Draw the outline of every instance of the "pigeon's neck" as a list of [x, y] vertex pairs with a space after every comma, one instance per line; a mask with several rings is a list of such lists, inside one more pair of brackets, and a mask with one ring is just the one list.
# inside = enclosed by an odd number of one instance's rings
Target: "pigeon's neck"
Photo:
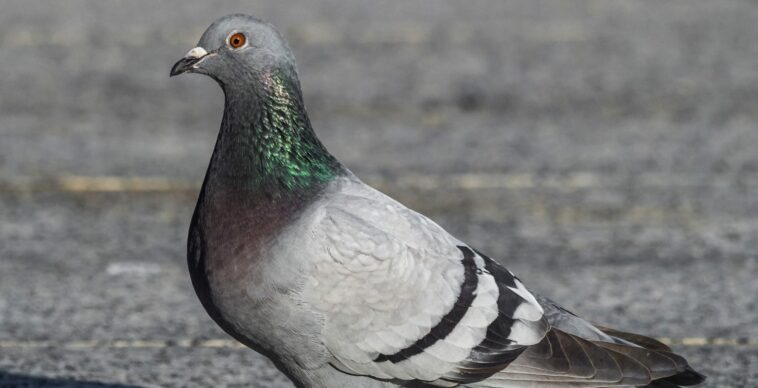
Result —
[[274, 69], [262, 72], [254, 84], [236, 89], [225, 88], [225, 107], [222, 125], [208, 172], [208, 180], [212, 182], [211, 186], [226, 189], [250, 191], [272, 198], [295, 196], [304, 196], [317, 191], [343, 172], [343, 168], [316, 137], [304, 107], [298, 80], [294, 70]]

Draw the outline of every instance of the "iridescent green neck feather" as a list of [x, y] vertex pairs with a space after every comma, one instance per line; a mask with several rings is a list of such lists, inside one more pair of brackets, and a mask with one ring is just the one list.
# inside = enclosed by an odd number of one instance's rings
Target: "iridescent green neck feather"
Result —
[[208, 179], [217, 180], [222, 187], [257, 191], [271, 197], [308, 192], [323, 186], [345, 170], [316, 137], [304, 107], [298, 80], [294, 69], [274, 68], [255, 74], [255, 83], [246, 85], [241, 84], [234, 88], [225, 87], [226, 103], [222, 126], [208, 173]]

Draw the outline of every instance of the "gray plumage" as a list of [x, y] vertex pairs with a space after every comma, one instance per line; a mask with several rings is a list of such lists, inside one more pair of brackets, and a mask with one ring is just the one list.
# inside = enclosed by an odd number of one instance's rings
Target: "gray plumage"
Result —
[[329, 154], [314, 133], [304, 107], [294, 59], [286, 43], [271, 25], [243, 14], [221, 18], [207, 29], [196, 48], [172, 68], [171, 75], [194, 71], [214, 78], [225, 92], [225, 108], [221, 129], [191, 223], [188, 245], [188, 265], [195, 290], [210, 316], [227, 332], [246, 345], [268, 356], [300, 387], [468, 386], [472, 387], [647, 386], [671, 387], [696, 384], [704, 380], [679, 356], [653, 339], [592, 325], [544, 297], [531, 293], [520, 280], [489, 257], [447, 233], [436, 223], [364, 184]]

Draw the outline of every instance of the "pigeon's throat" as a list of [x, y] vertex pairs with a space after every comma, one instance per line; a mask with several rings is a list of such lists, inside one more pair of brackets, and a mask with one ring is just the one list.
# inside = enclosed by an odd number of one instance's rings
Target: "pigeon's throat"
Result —
[[223, 122], [212, 164], [217, 164], [219, 174], [231, 183], [272, 192], [285, 191], [301, 191], [325, 184], [337, 176], [342, 169], [339, 163], [326, 149], [316, 136], [304, 108], [297, 81], [289, 81], [281, 77], [273, 77], [263, 80], [262, 88], [241, 98], [227, 98]]

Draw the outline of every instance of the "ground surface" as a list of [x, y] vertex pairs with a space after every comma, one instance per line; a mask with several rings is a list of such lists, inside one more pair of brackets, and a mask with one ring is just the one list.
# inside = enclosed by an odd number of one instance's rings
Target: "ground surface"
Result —
[[758, 259], [758, 39], [758, 3], [754, 1], [436, 1], [375, 2], [371, 1], [242, 1], [213, 4], [197, 1], [96, 1], [34, 2], [5, 0], [0, 3], [0, 358], [0, 386], [221, 386], [290, 387], [286, 379], [266, 360], [236, 345], [206, 317], [191, 289], [185, 267], [185, 235], [200, 180], [212, 148], [221, 113], [222, 95], [211, 80], [195, 76], [168, 79], [169, 66], [195, 44], [205, 26], [222, 14], [238, 11], [258, 14], [276, 23], [290, 40], [298, 59], [307, 102], [317, 130], [328, 147], [360, 176], [430, 216], [463, 239], [506, 264], [533, 288], [596, 321], [666, 338], [699, 369], [710, 376], [707, 387], [758, 386]]

